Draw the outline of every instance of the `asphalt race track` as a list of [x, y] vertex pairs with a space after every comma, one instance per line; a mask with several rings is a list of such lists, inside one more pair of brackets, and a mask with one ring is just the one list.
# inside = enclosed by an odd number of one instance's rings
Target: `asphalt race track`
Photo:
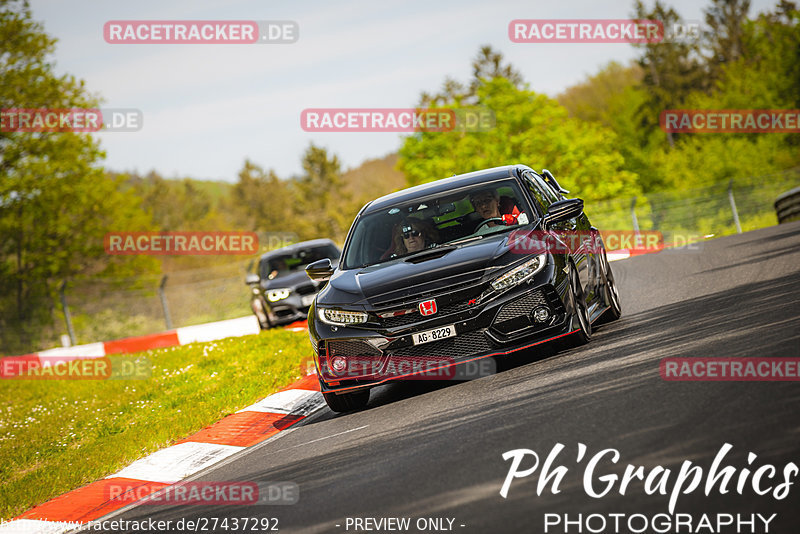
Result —
[[[657, 465], [673, 470], [666, 486], [670, 490], [685, 459], [706, 470], [726, 442], [733, 446], [722, 464], [736, 467], [735, 481], [744, 469], [773, 464], [778, 473], [774, 481], [764, 477], [761, 487], [778, 485], [787, 462], [800, 463], [800, 382], [674, 382], [661, 379], [658, 364], [664, 357], [800, 357], [800, 222], [708, 241], [698, 250], [679, 249], [611, 263], [619, 282], [624, 318], [598, 328], [590, 345], [568, 350], [541, 349], [501, 362], [502, 372], [479, 380], [458, 383], [420, 382], [389, 385], [373, 391], [369, 410], [339, 416], [324, 408], [293, 429], [193, 478], [210, 481], [293, 481], [300, 487], [299, 503], [288, 506], [140, 506], [118, 513], [114, 519], [190, 520], [205, 517], [276, 517], [280, 532], [388, 532], [353, 527], [352, 518], [411, 517], [409, 532], [417, 532], [417, 518], [446, 518], [442, 528], [464, 533], [545, 532], [545, 514], [569, 514], [570, 521], [593, 514], [642, 514], [648, 517], [669, 513], [668, 496], [646, 493], [637, 479], [622, 496], [618, 480], [606, 496], [594, 499], [585, 493], [583, 475], [589, 458], [604, 449], [615, 448], [621, 456], [615, 466], [606, 455], [595, 470], [594, 489], [606, 487], [600, 474], [622, 474], [626, 465], [644, 466], [646, 474]], [[725, 495], [716, 490], [705, 496], [705, 474], [697, 490], [678, 496], [675, 513], [691, 514], [696, 522], [704, 514], [777, 515], [765, 531], [758, 519], [753, 529], [745, 524], [740, 532], [800, 533], [800, 485], [796, 482], [785, 499], [755, 493], [748, 477], [740, 496], [733, 481]], [[507, 499], [499, 494], [512, 462], [502, 457], [510, 449], [533, 449], [541, 460], [535, 474], [512, 481]], [[537, 485], [545, 459], [557, 442], [565, 445], [552, 468], [562, 465], [568, 469], [555, 494], [551, 491], [552, 479], [538, 496]], [[546, 532], [592, 532], [584, 526], [558, 524]], [[579, 443], [587, 447], [586, 457], [577, 462]], [[623, 518], [619, 532], [630, 532]], [[529, 456], [519, 469], [533, 466]], [[680, 532], [718, 532], [683, 528]], [[758, 456], [748, 467], [750, 452]], [[736, 532], [736, 524], [720, 532]], [[615, 532], [612, 522], [603, 532]]]

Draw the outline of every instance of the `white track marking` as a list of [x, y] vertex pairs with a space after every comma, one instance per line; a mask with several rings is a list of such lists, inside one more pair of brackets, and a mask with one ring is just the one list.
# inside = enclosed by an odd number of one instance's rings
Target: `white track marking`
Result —
[[319, 405], [324, 401], [321, 393], [317, 391], [298, 389], [288, 389], [290, 390], [281, 391], [271, 395], [252, 405], [241, 410], [239, 412], [248, 411], [303, 415], [307, 415], [316, 410]]
[[188, 442], [163, 449], [135, 462], [107, 478], [122, 477], [155, 482], [172, 483], [179, 481], [245, 448], [244, 447], [206, 443]]
[[176, 329], [178, 340], [180, 345], [196, 342], [206, 342], [231, 337], [237, 337], [246, 335], [257, 334], [261, 331], [256, 317], [252, 314], [248, 316], [239, 318]]

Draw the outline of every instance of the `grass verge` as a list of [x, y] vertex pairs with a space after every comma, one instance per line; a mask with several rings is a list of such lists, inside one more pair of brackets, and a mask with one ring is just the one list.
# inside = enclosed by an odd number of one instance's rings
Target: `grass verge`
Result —
[[150, 378], [131, 380], [0, 380], [0, 519], [9, 519], [56, 496], [111, 474], [140, 458], [167, 446], [284, 387], [305, 374], [305, 363], [311, 352], [307, 333], [275, 329], [255, 335], [147, 351], [135, 355], [151, 366]]

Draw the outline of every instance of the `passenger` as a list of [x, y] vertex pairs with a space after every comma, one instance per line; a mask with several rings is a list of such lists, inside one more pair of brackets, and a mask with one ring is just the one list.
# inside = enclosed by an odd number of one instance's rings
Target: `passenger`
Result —
[[408, 253], [415, 252], [434, 245], [438, 240], [438, 233], [433, 224], [426, 220], [418, 219], [408, 219], [396, 225], [393, 238], [394, 244], [394, 255], [403, 255]]

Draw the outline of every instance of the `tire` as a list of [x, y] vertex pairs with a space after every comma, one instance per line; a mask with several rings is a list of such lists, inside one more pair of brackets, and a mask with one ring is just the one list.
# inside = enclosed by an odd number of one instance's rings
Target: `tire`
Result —
[[350, 412], [362, 409], [367, 405], [370, 393], [369, 389], [366, 390], [343, 394], [327, 393], [323, 393], [324, 399], [331, 410], [338, 413]]
[[599, 319], [603, 323], [611, 322], [617, 320], [621, 317], [621, 305], [615, 279], [609, 262], [604, 252], [603, 259], [605, 269], [604, 300], [608, 308]]
[[255, 305], [251, 302], [251, 308], [258, 321], [261, 330], [267, 330], [273, 327], [270, 321], [268, 315], [266, 311], [263, 307], [263, 304], [259, 303], [259, 308], [257, 311]]
[[589, 342], [592, 336], [592, 327], [585, 301], [585, 297], [581, 287], [577, 271], [574, 264], [570, 263], [569, 278], [570, 276], [570, 298], [573, 311], [572, 324], [578, 327], [578, 331], [566, 337], [568, 346], [575, 347], [583, 345]]

